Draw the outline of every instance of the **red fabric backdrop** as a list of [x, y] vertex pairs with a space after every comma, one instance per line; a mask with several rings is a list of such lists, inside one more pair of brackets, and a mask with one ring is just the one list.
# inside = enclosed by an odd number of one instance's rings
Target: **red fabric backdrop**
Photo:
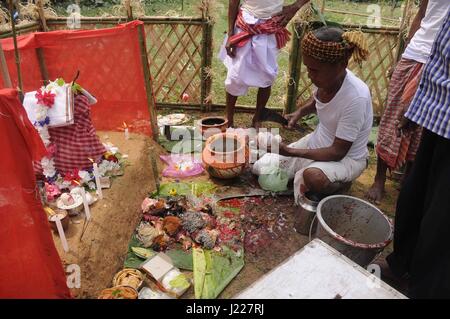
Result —
[[70, 295], [61, 261], [54, 245], [46, 215], [43, 209], [37, 190], [32, 160], [38, 160], [47, 153], [40, 137], [28, 119], [24, 109], [19, 102], [16, 90], [5, 89], [0, 91], [0, 227], [0, 298], [69, 298]]
[[[42, 86], [42, 77], [36, 52], [36, 48], [42, 48], [50, 80], [60, 77], [64, 78], [66, 82], [72, 81], [79, 69], [80, 75], [77, 82], [91, 93], [96, 96], [99, 102], [92, 107], [92, 120], [97, 130], [117, 130], [122, 128], [125, 121], [130, 128], [130, 132], [137, 132], [151, 135], [150, 117], [148, 108], [142, 63], [139, 42], [138, 27], [144, 23], [138, 20], [107, 29], [90, 30], [39, 32], [17, 37], [20, 54], [24, 92], [33, 91]], [[11, 38], [1, 40], [13, 86], [17, 87], [17, 73], [15, 63], [13, 42]], [[4, 82], [0, 75], [0, 88], [4, 88]]]

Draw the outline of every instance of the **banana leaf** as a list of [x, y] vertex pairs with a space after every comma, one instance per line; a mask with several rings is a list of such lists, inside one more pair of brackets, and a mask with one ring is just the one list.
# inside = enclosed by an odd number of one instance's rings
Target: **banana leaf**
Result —
[[[165, 252], [171, 259], [174, 266], [181, 269], [192, 271], [193, 270], [192, 251], [186, 252], [181, 249], [172, 249]], [[142, 244], [139, 241], [134, 234], [133, 234], [129, 243], [128, 250], [126, 258], [124, 262], [124, 268], [130, 268], [139, 269], [142, 263], [146, 260], [140, 257], [139, 257], [133, 252], [132, 247], [139, 247], [143, 248]], [[158, 252], [153, 252], [156, 254]], [[154, 251], [149, 249], [147, 250]]]
[[216, 184], [209, 182], [203, 182], [194, 182], [186, 183], [182, 182], [178, 183], [175, 182], [171, 183], [167, 183], [161, 184], [158, 192], [153, 193], [152, 196], [161, 196], [165, 197], [170, 196], [174, 196], [173, 193], [175, 191], [177, 196], [181, 196], [194, 195], [198, 197], [201, 196], [207, 196], [213, 194], [216, 189]]
[[205, 250], [201, 248], [193, 248], [194, 282], [195, 299], [214, 299], [220, 294], [236, 275], [240, 272], [244, 265], [244, 257], [242, 251], [238, 254], [224, 245], [222, 252], [217, 252], [213, 250]]
[[132, 247], [142, 247], [141, 243], [139, 241], [136, 237], [135, 234], [133, 234], [129, 243], [127, 255], [124, 262], [124, 268], [132, 268], [136, 269], [140, 268], [140, 266], [145, 260], [139, 257], [132, 251]]
[[167, 251], [166, 252], [166, 253], [171, 259], [174, 266], [180, 269], [191, 271], [193, 270], [193, 264], [192, 249], [187, 252], [181, 249], [172, 249]]

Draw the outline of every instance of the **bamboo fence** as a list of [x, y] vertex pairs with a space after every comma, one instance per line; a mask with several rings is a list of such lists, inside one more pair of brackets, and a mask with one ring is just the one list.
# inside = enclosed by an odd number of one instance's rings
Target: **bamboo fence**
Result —
[[[202, 0], [203, 8], [201, 17], [189, 17], [145, 16], [137, 18], [144, 22], [145, 40], [149, 71], [153, 85], [152, 91], [156, 99], [158, 107], [169, 107], [209, 111], [224, 107], [224, 105], [214, 103], [211, 99], [212, 76], [213, 72], [212, 68], [213, 44], [212, 33], [213, 23], [209, 16], [207, 0]], [[369, 43], [370, 51], [370, 58], [360, 67], [351, 61], [349, 68], [358, 76], [369, 85], [372, 94], [375, 117], [381, 117], [389, 83], [388, 72], [398, 59], [403, 48], [402, 43], [404, 32], [409, 20], [405, 19], [407, 11], [405, 8], [404, 16], [400, 27], [388, 27], [376, 28], [364, 26], [344, 25], [346, 29], [360, 29], [365, 33]], [[300, 24], [294, 23], [290, 48], [288, 77], [286, 83], [286, 99], [284, 111], [289, 112], [296, 108], [297, 104], [311, 95], [312, 86], [302, 62], [300, 46], [301, 38], [305, 31]], [[36, 31], [68, 29], [66, 17], [44, 18], [41, 13], [40, 20], [23, 24], [17, 27], [17, 34], [25, 34]], [[125, 17], [80, 17], [80, 29], [94, 29], [111, 27], [130, 20], [134, 18], [131, 8], [127, 8]], [[10, 37], [12, 33], [8, 31], [0, 32], [0, 38]], [[253, 108], [244, 106], [239, 109], [246, 111]], [[407, 0], [407, 6], [412, 2]]]

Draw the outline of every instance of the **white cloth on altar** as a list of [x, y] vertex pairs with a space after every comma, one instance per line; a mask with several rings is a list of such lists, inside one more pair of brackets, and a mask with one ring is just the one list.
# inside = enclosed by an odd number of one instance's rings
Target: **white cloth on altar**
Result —
[[[275, 35], [260, 34], [254, 36], [242, 47], [236, 48], [236, 56], [232, 58], [228, 56], [225, 47], [228, 37], [226, 36], [219, 54], [219, 58], [224, 64], [228, 71], [225, 83], [225, 87], [227, 92], [234, 96], [241, 96], [246, 95], [250, 87], [265, 88], [272, 85], [278, 73], [278, 66], [277, 59], [279, 51]], [[248, 12], [243, 9], [243, 17], [245, 22], [249, 24], [257, 24], [266, 21], [262, 19], [258, 19]], [[235, 28], [235, 35], [242, 30]]]
[[[48, 109], [48, 113], [47, 114], [50, 120], [49, 127], [56, 127], [70, 125], [74, 123], [74, 105], [73, 96], [70, 84], [66, 84], [62, 86], [56, 85], [51, 91], [56, 94], [55, 98], [54, 105]], [[24, 98], [23, 105], [30, 121], [33, 125], [36, 121], [38, 107], [36, 95], [36, 91], [25, 93]]]

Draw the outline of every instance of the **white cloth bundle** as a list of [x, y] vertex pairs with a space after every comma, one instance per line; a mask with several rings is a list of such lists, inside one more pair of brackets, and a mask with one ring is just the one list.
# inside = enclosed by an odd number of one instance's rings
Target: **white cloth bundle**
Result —
[[[74, 123], [74, 106], [73, 95], [70, 84], [66, 84], [62, 86], [55, 85], [52, 89], [52, 93], [56, 94], [55, 99], [54, 105], [48, 109], [48, 116], [50, 120], [49, 127], [57, 127], [70, 125]], [[39, 108], [37, 102], [36, 93], [38, 92], [36, 91], [26, 93], [24, 99], [23, 104], [31, 123], [35, 123], [37, 118], [37, 114], [36, 113]]]

